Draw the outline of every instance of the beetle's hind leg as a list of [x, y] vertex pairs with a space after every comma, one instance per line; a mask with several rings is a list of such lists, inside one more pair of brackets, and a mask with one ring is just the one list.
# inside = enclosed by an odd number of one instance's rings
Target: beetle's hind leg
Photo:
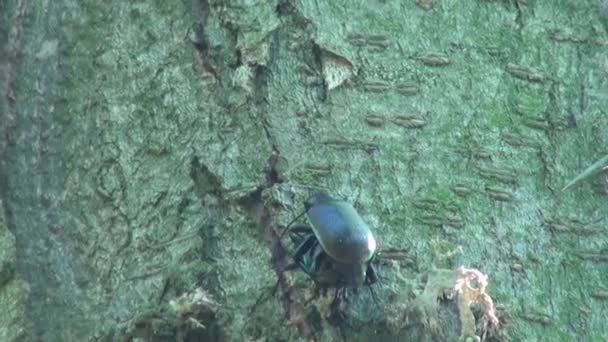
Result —
[[[303, 270], [307, 273], [310, 273], [303, 264], [302, 260], [305, 254], [309, 253], [318, 243], [315, 234], [308, 234], [307, 236], [303, 236], [296, 241], [295, 239], [294, 242], [299, 242], [293, 257], [293, 262], [284, 267], [283, 271], [288, 271], [293, 270], [297, 268], [301, 268]], [[297, 230], [294, 234], [300, 234]]]
[[313, 248], [314, 248], [318, 241], [315, 235], [314, 234], [310, 234], [299, 244], [294, 255], [294, 261], [298, 264], [302, 263], [301, 262], [302, 257], [307, 253]]

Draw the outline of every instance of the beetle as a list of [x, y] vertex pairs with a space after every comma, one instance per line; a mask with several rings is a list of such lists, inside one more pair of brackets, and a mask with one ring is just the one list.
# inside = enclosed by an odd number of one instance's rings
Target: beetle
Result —
[[[324, 288], [330, 287], [343, 288], [355, 288], [363, 285], [370, 286], [378, 281], [377, 273], [372, 263], [376, 250], [376, 241], [370, 229], [350, 203], [332, 198], [328, 194], [322, 192], [312, 194], [304, 203], [305, 211], [293, 220], [285, 229], [279, 239], [289, 230], [291, 239], [296, 247], [293, 259], [293, 263], [287, 266], [286, 270], [299, 268], [309, 275], [317, 284]], [[292, 224], [306, 213], [308, 224]]]

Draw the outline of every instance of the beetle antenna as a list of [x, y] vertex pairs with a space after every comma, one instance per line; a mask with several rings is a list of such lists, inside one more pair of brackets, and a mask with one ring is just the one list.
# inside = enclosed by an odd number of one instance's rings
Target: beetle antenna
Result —
[[282, 239], [285, 234], [289, 229], [292, 224], [294, 223], [300, 218], [307, 212], [305, 209], [304, 211], [290, 222], [280, 235], [279, 237], [279, 241], [282, 240]]

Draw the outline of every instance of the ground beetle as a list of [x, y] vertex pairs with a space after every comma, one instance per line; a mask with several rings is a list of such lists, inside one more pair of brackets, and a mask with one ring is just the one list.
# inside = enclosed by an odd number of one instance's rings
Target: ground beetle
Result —
[[[319, 285], [324, 288], [333, 287], [338, 289], [347, 287], [354, 288], [363, 285], [369, 286], [377, 282], [378, 278], [372, 263], [376, 249], [376, 241], [370, 229], [362, 219], [352, 205], [344, 201], [337, 200], [324, 193], [315, 193], [304, 202], [305, 211], [289, 224], [281, 236], [290, 230], [290, 237], [296, 248], [292, 264], [285, 269], [300, 268], [306, 273]], [[305, 213], [307, 217], [308, 225], [300, 224], [291, 225]]]

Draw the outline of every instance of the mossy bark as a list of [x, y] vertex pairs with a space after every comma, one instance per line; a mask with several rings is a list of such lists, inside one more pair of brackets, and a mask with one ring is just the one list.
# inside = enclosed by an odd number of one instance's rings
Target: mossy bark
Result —
[[[0, 3], [1, 70], [0, 87], [0, 185], [7, 230], [0, 229], [0, 281], [0, 301], [15, 309], [0, 316], [0, 328], [11, 322], [15, 330], [0, 336], [9, 340], [79, 341], [144, 339], [293, 340], [303, 337], [321, 340], [426, 339], [437, 338], [416, 320], [396, 333], [387, 328], [389, 317], [422, 291], [417, 277], [435, 267], [454, 269], [461, 265], [478, 268], [488, 275], [489, 291], [504, 323], [488, 337], [511, 340], [604, 340], [608, 335], [606, 324], [607, 253], [606, 248], [607, 173], [600, 171], [563, 192], [564, 185], [608, 152], [608, 4], [604, 1], [535, 0], [473, 1], [231, 1], [211, 0], [122, 2], [5, 0]], [[314, 289], [301, 273], [281, 273], [291, 249], [278, 243], [277, 232], [301, 210], [304, 197], [317, 188], [351, 201], [374, 230], [382, 253], [377, 258], [383, 281], [377, 289], [378, 305], [362, 290], [341, 306], [342, 316], [329, 311], [331, 298], [322, 297], [306, 304]], [[210, 293], [219, 306], [202, 328], [178, 321], [168, 302], [199, 287]], [[452, 302], [437, 306], [445, 340], [458, 339], [458, 315]]]

